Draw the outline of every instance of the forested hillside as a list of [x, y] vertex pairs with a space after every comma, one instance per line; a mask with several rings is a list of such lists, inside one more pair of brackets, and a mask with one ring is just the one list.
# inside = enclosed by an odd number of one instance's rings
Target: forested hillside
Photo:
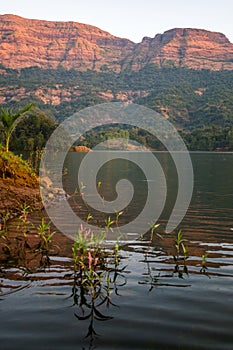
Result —
[[[184, 138], [190, 150], [214, 150], [219, 148], [227, 150], [233, 150], [233, 71], [223, 71], [195, 70], [175, 67], [159, 68], [155, 64], [151, 64], [138, 71], [127, 70], [120, 73], [114, 73], [106, 68], [99, 72], [89, 70], [82, 72], [73, 69], [67, 70], [61, 67], [57, 69], [41, 69], [37, 67], [24, 68], [19, 71], [2, 67], [3, 74], [0, 75], [1, 105], [12, 109], [29, 102], [33, 102], [50, 118], [55, 121], [60, 122], [77, 111], [89, 106], [104, 102], [121, 101], [129, 101], [147, 106], [159, 112], [176, 126]], [[17, 138], [13, 138], [12, 146], [16, 148], [22, 146], [30, 149], [42, 146], [49, 134], [49, 130], [53, 128], [51, 122], [39, 119], [40, 121], [31, 120], [25, 121], [15, 131]], [[41, 129], [40, 123], [44, 123], [44, 133], [38, 136]], [[141, 135], [138, 139], [143, 142]]]

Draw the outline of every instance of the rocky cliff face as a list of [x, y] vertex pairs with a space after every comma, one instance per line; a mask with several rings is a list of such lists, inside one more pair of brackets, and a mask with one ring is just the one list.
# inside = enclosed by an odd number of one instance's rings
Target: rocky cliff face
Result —
[[233, 69], [233, 45], [223, 34], [199, 29], [187, 29], [177, 28], [165, 32], [164, 34], [158, 34], [153, 38], [145, 37], [142, 42], [136, 45], [132, 53], [125, 60], [123, 68], [130, 67], [135, 70], [137, 70], [150, 63], [156, 64], [160, 67], [166, 66], [187, 67], [195, 69], [209, 69], [213, 70], [228, 69]]
[[140, 44], [136, 44], [126, 39], [118, 38], [102, 30], [92, 26], [73, 22], [54, 22], [26, 19], [12, 15], [2, 15], [0, 19], [0, 63], [3, 67], [18, 69], [33, 66], [38, 66], [42, 68], [56, 68], [60, 66], [67, 68], [74, 68], [78, 70], [97, 70], [111, 69], [118, 72], [124, 69], [138, 70], [150, 63], [156, 64], [160, 67], [167, 66], [178, 66], [199, 69], [203, 68], [212, 70], [233, 69], [233, 46], [223, 34], [197, 29], [173, 29], [162, 34], [158, 34], [153, 38], [145, 37]]
[[42, 68], [56, 68], [60, 65], [66, 68], [74, 68], [80, 70], [92, 69], [93, 70], [98, 70], [105, 65], [118, 72], [121, 68], [121, 60], [132, 51], [135, 44], [128, 40], [115, 37], [110, 34], [95, 27], [88, 25], [71, 22], [55, 22], [25, 19], [14, 15], [4, 15], [0, 17], [0, 35], [1, 39], [0, 46], [0, 63], [4, 66], [10, 68], [21, 68], [33, 66], [38, 66]]

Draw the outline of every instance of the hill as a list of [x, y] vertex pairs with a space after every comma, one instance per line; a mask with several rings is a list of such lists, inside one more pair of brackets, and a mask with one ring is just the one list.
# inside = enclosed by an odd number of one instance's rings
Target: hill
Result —
[[[151, 38], [145, 37], [141, 43], [136, 44], [127, 39], [118, 38], [93, 26], [72, 22], [52, 22], [26, 19], [12, 15], [2, 15], [0, 19], [0, 98], [0, 104], [13, 108], [25, 103], [34, 101], [46, 115], [60, 122], [82, 108], [104, 102], [121, 101], [133, 102], [147, 106], [159, 112], [176, 126], [184, 138], [190, 150], [233, 150], [233, 99], [232, 95], [233, 83], [233, 46], [223, 34], [199, 29], [175, 28]], [[12, 148], [18, 149], [22, 144], [24, 149], [30, 150], [43, 147], [45, 140], [53, 129], [53, 125], [44, 120], [39, 122], [28, 120], [18, 126], [12, 139]], [[149, 138], [139, 132], [133, 131], [134, 136], [139, 141], [145, 143]], [[93, 146], [93, 140], [97, 140], [98, 136], [93, 136], [85, 146]], [[4, 136], [0, 134], [0, 140]]]
[[109, 69], [117, 72], [127, 69], [139, 70], [151, 63], [155, 63], [160, 67], [170, 66], [217, 70], [222, 69], [233, 69], [233, 46], [224, 34], [198, 29], [186, 28], [177, 28], [169, 30], [162, 34], [158, 34], [153, 38], [145, 37], [140, 44], [136, 44], [127, 39], [119, 38], [93, 26], [74, 22], [56, 22], [28, 19], [13, 15], [1, 15], [0, 20], [0, 62], [4, 67], [18, 69], [35, 66], [45, 69], [51, 68], [55, 69], [61, 66], [67, 69], [73, 68], [84, 71], [88, 69], [94, 70]]

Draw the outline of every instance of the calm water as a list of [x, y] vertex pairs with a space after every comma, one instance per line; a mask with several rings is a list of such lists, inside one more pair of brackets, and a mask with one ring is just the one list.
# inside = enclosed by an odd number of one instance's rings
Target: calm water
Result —
[[[192, 159], [195, 178], [193, 198], [187, 214], [180, 225], [184, 236], [188, 239], [189, 255], [187, 262], [187, 271], [179, 274], [175, 268], [174, 253], [174, 234], [162, 234], [177, 193], [177, 176], [170, 158], [164, 153], [157, 154], [168, 177], [168, 189], [169, 199], [159, 220], [162, 239], [156, 238], [149, 247], [146, 235], [143, 240], [128, 244], [120, 249], [121, 261], [120, 266], [127, 268], [118, 276], [111, 292], [111, 305], [99, 305], [99, 311], [110, 318], [103, 321], [94, 319], [94, 328], [97, 335], [92, 338], [86, 337], [90, 320], [80, 320], [74, 315], [81, 311], [75, 303], [72, 274], [72, 266], [69, 253], [71, 242], [60, 234], [56, 237], [63, 251], [52, 254], [50, 267], [36, 268], [36, 261], [29, 267], [24, 265], [22, 259], [8, 264], [2, 260], [0, 275], [0, 337], [2, 349], [60, 349], [64, 350], [77, 349], [206, 349], [233, 350], [233, 180], [233, 153], [192, 153]], [[137, 193], [122, 220], [129, 221], [139, 213], [141, 205], [145, 204], [146, 183], [144, 175], [130, 164], [125, 161], [109, 165], [99, 176], [103, 184], [103, 194], [106, 199], [112, 199], [115, 195], [112, 185], [123, 175], [127, 174], [132, 179]], [[67, 191], [72, 193], [76, 186], [73, 180], [76, 176], [78, 160], [76, 154], [71, 154], [67, 162], [68, 174], [65, 184]], [[72, 197], [70, 203], [74, 210], [87, 214], [77, 199]], [[201, 256], [208, 253], [206, 260], [207, 269], [201, 273]], [[34, 213], [30, 219], [35, 222], [39, 222], [40, 214]], [[11, 224], [11, 230], [17, 230], [17, 224], [14, 220]]]

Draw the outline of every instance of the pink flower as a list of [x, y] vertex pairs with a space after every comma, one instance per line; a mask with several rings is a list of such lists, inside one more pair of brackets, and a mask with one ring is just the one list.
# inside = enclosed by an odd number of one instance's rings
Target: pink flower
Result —
[[89, 230], [86, 231], [86, 236], [89, 236], [91, 232], [90, 228]]
[[26, 222], [27, 220], [27, 214], [22, 214], [21, 217], [22, 221]]
[[91, 255], [90, 251], [88, 251], [88, 258], [89, 270], [91, 270], [92, 266], [91, 267], [93, 259]]

